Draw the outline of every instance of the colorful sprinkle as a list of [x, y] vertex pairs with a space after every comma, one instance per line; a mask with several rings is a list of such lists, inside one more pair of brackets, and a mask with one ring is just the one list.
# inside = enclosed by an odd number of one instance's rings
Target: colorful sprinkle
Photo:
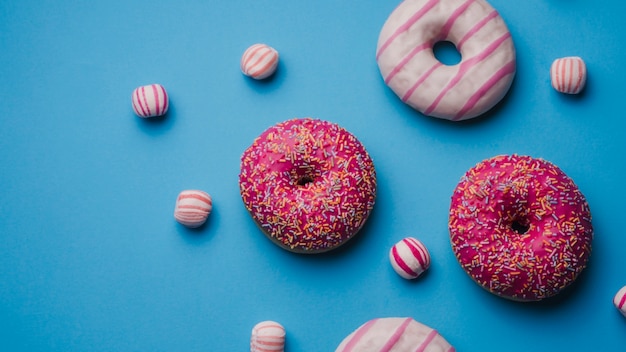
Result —
[[169, 100], [168, 95], [164, 87], [159, 84], [152, 84], [139, 87], [134, 90], [132, 94], [132, 106], [136, 115], [143, 118], [155, 117], [164, 115], [167, 113], [169, 106]]
[[279, 59], [279, 54], [275, 49], [265, 44], [254, 44], [245, 51], [242, 57], [240, 65], [242, 71], [245, 75], [258, 80], [266, 78], [272, 75], [276, 71]]
[[571, 94], [577, 94], [582, 91], [586, 83], [587, 72], [585, 62], [579, 57], [567, 57], [563, 58], [557, 59], [552, 63], [550, 70], [551, 83], [554, 89], [562, 93]]
[[614, 297], [613, 302], [615, 306], [619, 311], [620, 313], [626, 317], [626, 286], [624, 286], [618, 291]]
[[175, 219], [180, 223], [191, 228], [196, 228], [202, 226], [206, 221], [212, 210], [212, 199], [208, 193], [198, 190], [187, 190], [180, 193], [177, 198], [174, 214]]
[[265, 321], [259, 323], [252, 328], [250, 347], [251, 352], [283, 352], [285, 344], [285, 335], [286, 335], [284, 327], [279, 323], [272, 321]]
[[267, 236], [284, 249], [301, 253], [318, 253], [336, 248], [354, 236], [365, 223], [374, 205], [376, 190], [376, 176], [373, 162], [362, 144], [349, 132], [333, 123], [309, 118], [302, 118], [282, 122], [264, 131], [242, 155], [239, 179], [241, 196], [245, 206]]
[[525, 156], [503, 155], [482, 161], [468, 171], [461, 179], [452, 196], [449, 220], [449, 226], [452, 248], [461, 266], [479, 285], [497, 295], [517, 301], [535, 301], [554, 296], [574, 281], [586, 266], [590, 254], [593, 235], [590, 210], [585, 198], [571, 179], [556, 166], [544, 160]]
[[418, 240], [411, 237], [407, 237], [395, 244], [391, 249], [389, 255], [390, 261], [393, 268], [397, 274], [406, 279], [414, 279], [421, 275], [425, 271], [429, 268], [431, 259], [427, 248]]

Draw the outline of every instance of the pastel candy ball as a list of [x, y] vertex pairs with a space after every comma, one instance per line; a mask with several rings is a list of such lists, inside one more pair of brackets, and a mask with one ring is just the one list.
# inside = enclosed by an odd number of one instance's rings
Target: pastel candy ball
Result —
[[278, 52], [273, 48], [265, 44], [254, 44], [245, 51], [242, 57], [240, 65], [241, 65], [241, 70], [245, 75], [258, 80], [266, 78], [272, 75], [276, 71], [279, 59]]
[[259, 323], [252, 328], [250, 348], [251, 352], [283, 352], [285, 343], [285, 328], [280, 324], [273, 321], [265, 321]]
[[613, 302], [615, 306], [620, 312], [620, 313], [626, 317], [626, 286], [624, 286], [617, 292], [613, 300]]
[[206, 221], [212, 210], [212, 199], [208, 193], [198, 190], [186, 190], [181, 192], [178, 196], [176, 203], [174, 214], [175, 219], [181, 224], [191, 228], [196, 228], [202, 226]]
[[391, 249], [389, 255], [390, 261], [393, 268], [397, 274], [406, 279], [414, 279], [421, 275], [425, 271], [429, 268], [431, 259], [427, 248], [418, 240], [411, 237], [407, 237], [395, 244]]
[[587, 72], [585, 62], [579, 57], [565, 57], [557, 59], [552, 63], [550, 71], [551, 81], [553, 88], [561, 93], [572, 94], [577, 94], [582, 91], [586, 83]]
[[165, 115], [167, 113], [169, 106], [169, 100], [168, 95], [164, 87], [159, 84], [151, 84], [136, 88], [132, 94], [132, 106], [134, 111], [139, 117], [146, 118]]

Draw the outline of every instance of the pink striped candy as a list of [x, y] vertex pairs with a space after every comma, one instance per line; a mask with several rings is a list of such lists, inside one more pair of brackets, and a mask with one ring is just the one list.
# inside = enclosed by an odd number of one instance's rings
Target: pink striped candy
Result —
[[361, 326], [351, 334], [345, 338], [337, 348], [335, 352], [378, 352], [387, 351], [452, 352], [456, 350], [435, 330], [410, 318], [377, 318], [369, 321]]
[[146, 118], [165, 115], [168, 110], [169, 104], [169, 99], [165, 88], [159, 84], [152, 84], [139, 87], [134, 90], [132, 94], [132, 104], [134, 112], [140, 117]]
[[272, 75], [276, 71], [279, 59], [279, 53], [273, 48], [264, 44], [254, 44], [245, 51], [242, 57], [240, 65], [241, 65], [241, 70], [245, 75], [258, 80], [266, 78]]
[[251, 352], [283, 352], [285, 343], [285, 328], [280, 324], [273, 321], [265, 321], [259, 323], [253, 327], [251, 337], [250, 348]]
[[626, 286], [624, 286], [617, 292], [613, 300], [613, 302], [615, 306], [620, 312], [620, 313], [626, 317]]
[[564, 58], [556, 59], [551, 66], [550, 73], [551, 81], [553, 88], [562, 93], [571, 94], [579, 94], [585, 86], [587, 73], [586, 66], [583, 60], [579, 57], [566, 57]]
[[412, 237], [407, 237], [395, 244], [391, 249], [389, 255], [390, 261], [393, 268], [400, 276], [406, 279], [414, 279], [421, 275], [424, 271], [428, 269], [431, 261], [429, 252], [422, 242]]
[[175, 219], [180, 223], [191, 228], [196, 228], [202, 226], [206, 221], [212, 209], [212, 199], [208, 193], [198, 190], [186, 190], [181, 192], [178, 196], [174, 213]]

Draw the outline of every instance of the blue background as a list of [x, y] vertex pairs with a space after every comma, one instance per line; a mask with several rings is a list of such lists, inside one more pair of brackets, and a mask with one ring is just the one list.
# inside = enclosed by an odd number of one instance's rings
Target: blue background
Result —
[[[626, 347], [626, 321], [612, 305], [613, 295], [625, 284], [624, 183], [626, 140], [624, 111], [626, 3], [620, 0], [594, 1], [584, 0], [490, 1], [508, 23], [517, 49], [518, 71], [509, 94], [495, 109], [478, 119], [458, 124], [426, 117], [404, 105], [382, 82], [374, 57], [379, 30], [399, 1], [283, 0], [227, 1], [101, 1], [3, 0], [0, 9], [0, 351], [247, 351], [251, 328], [261, 320], [275, 320], [286, 326], [288, 351], [333, 351], [343, 338], [369, 318], [407, 315], [435, 328], [460, 351], [595, 350], [623, 351]], [[514, 303], [489, 294], [471, 281], [457, 263], [450, 248], [447, 226], [450, 195], [463, 173], [480, 160], [507, 152], [545, 158], [562, 168], [580, 187], [592, 207], [595, 236], [590, 264], [572, 288], [553, 299], [539, 303]], [[294, 255], [277, 247], [261, 234], [243, 206], [238, 189], [239, 157], [266, 127], [287, 119], [307, 116], [336, 122], [357, 136], [372, 155], [378, 172], [378, 200], [370, 220], [355, 239], [337, 251], [317, 256]], [[421, 239], [430, 250], [433, 262], [429, 271], [416, 281], [405, 281], [392, 270], [387, 257], [390, 246], [407, 235]], [[196, 187], [212, 194], [215, 208], [205, 227], [194, 231], [177, 224], [172, 216], [177, 193]], [[550, 86], [549, 69], [554, 58], [578, 55], [586, 61], [589, 74], [585, 93], [575, 96], [560, 95]], [[282, 57], [275, 77], [262, 83], [240, 74], [239, 61], [245, 48], [260, 41], [278, 49]], [[134, 116], [129, 98], [134, 87], [161, 82], [170, 94], [171, 109], [164, 119], [144, 120]]]

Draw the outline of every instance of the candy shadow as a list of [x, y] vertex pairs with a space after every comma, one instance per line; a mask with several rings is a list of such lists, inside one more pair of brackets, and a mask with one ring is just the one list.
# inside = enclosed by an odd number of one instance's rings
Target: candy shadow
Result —
[[134, 114], [131, 115], [137, 120], [137, 124], [142, 131], [150, 135], [161, 135], [166, 133], [172, 129], [177, 118], [177, 111], [176, 106], [170, 105], [166, 114], [161, 116], [157, 116], [148, 118], [141, 118]]
[[219, 227], [219, 223], [221, 219], [221, 215], [218, 208], [213, 206], [212, 210], [206, 222], [202, 225], [196, 228], [191, 228], [183, 225], [175, 221], [179, 233], [184, 240], [189, 244], [193, 245], [204, 244], [213, 237], [210, 234], [214, 233], [212, 229]]

